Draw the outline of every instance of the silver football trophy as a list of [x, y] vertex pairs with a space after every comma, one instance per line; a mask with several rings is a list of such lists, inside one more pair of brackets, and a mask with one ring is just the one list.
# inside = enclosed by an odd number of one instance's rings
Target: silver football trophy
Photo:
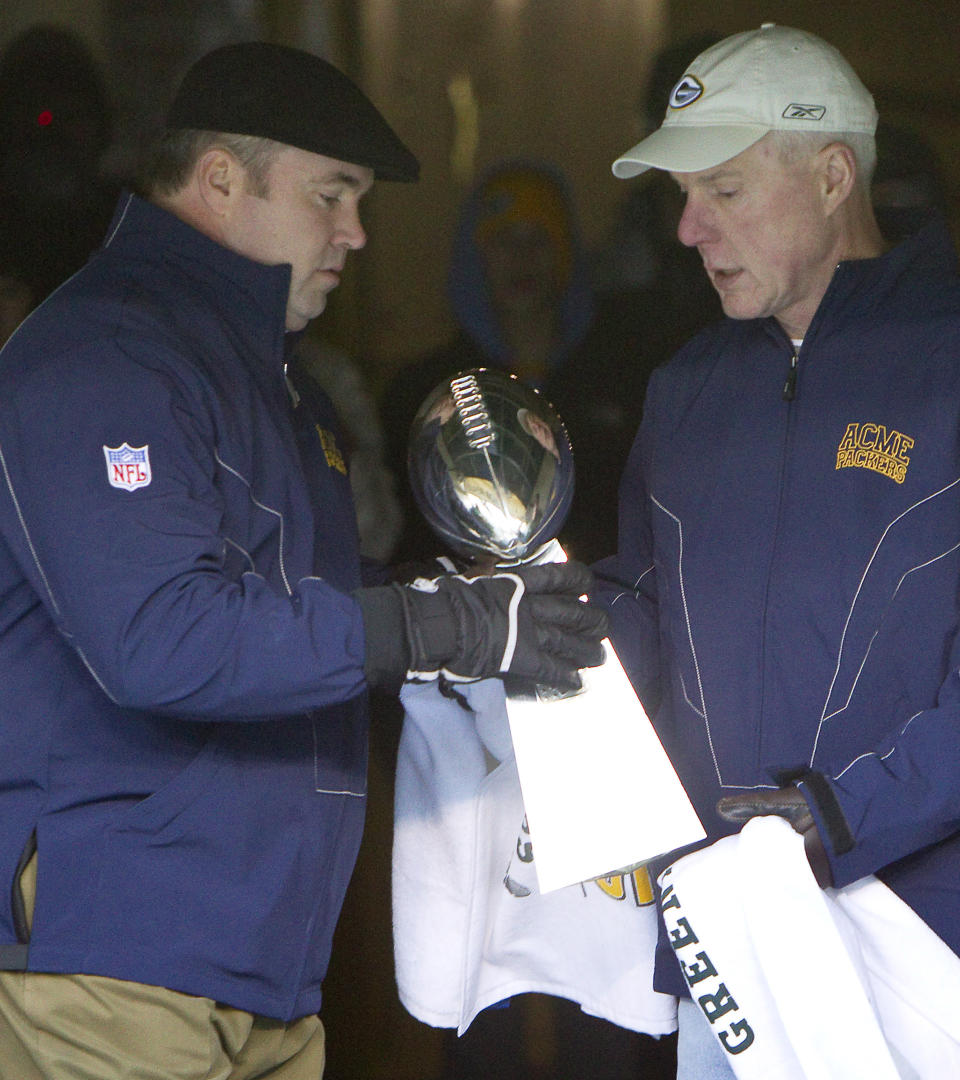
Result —
[[[506, 706], [541, 893], [609, 873], [612, 868], [635, 864], [704, 837], [703, 829], [609, 641], [603, 666], [580, 671], [583, 691], [560, 695], [542, 687], [509, 687]], [[418, 410], [411, 429], [408, 460], [411, 486], [420, 510], [439, 537], [455, 552], [505, 567], [523, 562], [560, 561], [566, 558], [556, 538], [569, 512], [574, 490], [573, 450], [561, 419], [543, 395], [502, 371], [480, 368], [457, 373], [434, 388]]]
[[421, 512], [440, 538], [455, 551], [473, 558], [494, 555], [498, 563], [518, 563], [532, 558], [557, 535], [569, 512], [574, 488], [573, 453], [565, 427], [550, 403], [538, 392], [503, 372], [483, 368], [462, 372], [441, 383], [427, 396], [414, 419], [409, 446], [409, 470], [412, 489]]

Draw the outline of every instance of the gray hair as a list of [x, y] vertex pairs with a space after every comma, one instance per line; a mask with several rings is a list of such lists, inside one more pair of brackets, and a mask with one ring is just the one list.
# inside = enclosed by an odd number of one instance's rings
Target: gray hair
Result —
[[138, 189], [146, 196], [169, 195], [179, 191], [186, 183], [194, 166], [209, 149], [216, 147], [224, 149], [236, 158], [246, 171], [250, 193], [258, 197], [266, 197], [269, 190], [269, 171], [282, 148], [281, 144], [269, 139], [255, 136], [191, 129], [176, 129], [165, 132], [156, 142], [138, 176]]
[[857, 167], [857, 177], [856, 182], [864, 191], [869, 191], [877, 161], [876, 139], [874, 135], [864, 132], [790, 132], [776, 131], [771, 133], [784, 161], [792, 163], [807, 155], [812, 155], [831, 143], [838, 142], [848, 146], [853, 153]]

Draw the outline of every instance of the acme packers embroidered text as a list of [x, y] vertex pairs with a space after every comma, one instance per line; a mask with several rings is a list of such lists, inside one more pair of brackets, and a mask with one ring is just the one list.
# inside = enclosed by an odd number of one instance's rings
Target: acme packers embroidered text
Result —
[[887, 476], [900, 485], [904, 482], [910, 460], [908, 453], [914, 445], [914, 439], [896, 431], [888, 432], [885, 426], [873, 423], [849, 423], [838, 447], [836, 469], [852, 467], [869, 469]]

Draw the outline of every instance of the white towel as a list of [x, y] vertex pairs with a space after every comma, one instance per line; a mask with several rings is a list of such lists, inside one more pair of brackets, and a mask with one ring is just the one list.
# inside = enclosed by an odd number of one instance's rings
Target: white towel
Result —
[[681, 859], [660, 876], [664, 921], [694, 1000], [700, 1004], [738, 1080], [941, 1080], [960, 1076], [960, 960], [903, 901], [872, 875], [842, 890], [819, 890], [805, 858], [802, 839], [781, 817], [752, 818], [739, 833]]
[[398, 756], [392, 886], [396, 974], [400, 999], [413, 1016], [436, 1027], [456, 1027], [461, 1035], [481, 1010], [514, 994], [536, 992], [572, 999], [586, 1012], [632, 1030], [659, 1035], [675, 1030], [676, 999], [651, 990], [657, 915], [645, 870], [539, 894], [508, 727], [502, 682], [490, 680], [457, 687], [470, 704], [470, 711], [440, 693], [436, 683], [408, 684], [401, 694], [406, 713]]

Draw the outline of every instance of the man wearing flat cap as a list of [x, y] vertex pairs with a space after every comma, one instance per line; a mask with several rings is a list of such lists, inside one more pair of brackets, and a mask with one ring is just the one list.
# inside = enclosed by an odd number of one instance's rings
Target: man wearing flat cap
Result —
[[[900, 914], [882, 936], [891, 962], [911, 963], [906, 934], [925, 936], [943, 964], [914, 968], [921, 994], [960, 1003], [960, 415], [960, 302], [955, 253], [944, 225], [935, 222], [893, 247], [880, 235], [869, 200], [877, 118], [872, 97], [838, 50], [805, 31], [769, 24], [716, 43], [693, 60], [671, 94], [663, 125], [612, 165], [621, 179], [655, 168], [669, 172], [686, 198], [678, 238], [698, 251], [727, 318], [702, 332], [651, 378], [641, 426], [621, 481], [619, 553], [597, 569], [613, 623], [611, 636], [706, 827], [709, 848], [665, 858], [664, 925], [681, 909], [687, 927], [662, 933], [655, 987], [679, 997], [679, 1078], [812, 1075], [784, 1043], [760, 1066], [775, 1040], [749, 1001], [754, 986], [720, 963], [727, 935], [714, 953], [704, 935], [708, 918], [766, 883], [763, 861], [713, 881], [700, 923], [683, 873], [770, 835], [796, 855], [817, 907], [825, 903], [821, 888], [867, 884]], [[914, 1003], [909, 1023], [884, 1023], [886, 1059], [912, 1062], [908, 1075], [939, 1077], [960, 1074], [960, 1033], [934, 1030], [900, 1039], [924, 1011]], [[842, 1026], [853, 1012], [823, 1006], [829, 976], [801, 958], [790, 977], [810, 1010], [790, 1010], [783, 995], [762, 999], [790, 1032], [814, 1019]], [[865, 1067], [846, 1071], [823, 1043], [816, 1076], [880, 1075]], [[851, 1025], [835, 1048], [863, 1046]], [[798, 929], [785, 918], [779, 934], [785, 949]]]
[[349, 254], [366, 243], [358, 207], [376, 178], [415, 181], [418, 163], [359, 89], [325, 60], [287, 47], [248, 42], [215, 50], [187, 72], [138, 196], [124, 195], [102, 249], [12, 335], [0, 363], [0, 748], [0, 1072], [18, 1080], [317, 1078], [323, 1073], [324, 1033], [317, 1015], [334, 928], [356, 855], [364, 816], [368, 688], [398, 689], [405, 678], [473, 679], [511, 673], [569, 686], [579, 667], [601, 662], [605, 614], [578, 600], [592, 580], [584, 567], [544, 567], [471, 579], [450, 575], [409, 586], [364, 581], [344, 455], [330, 402], [288, 360], [292, 337], [322, 312]]

